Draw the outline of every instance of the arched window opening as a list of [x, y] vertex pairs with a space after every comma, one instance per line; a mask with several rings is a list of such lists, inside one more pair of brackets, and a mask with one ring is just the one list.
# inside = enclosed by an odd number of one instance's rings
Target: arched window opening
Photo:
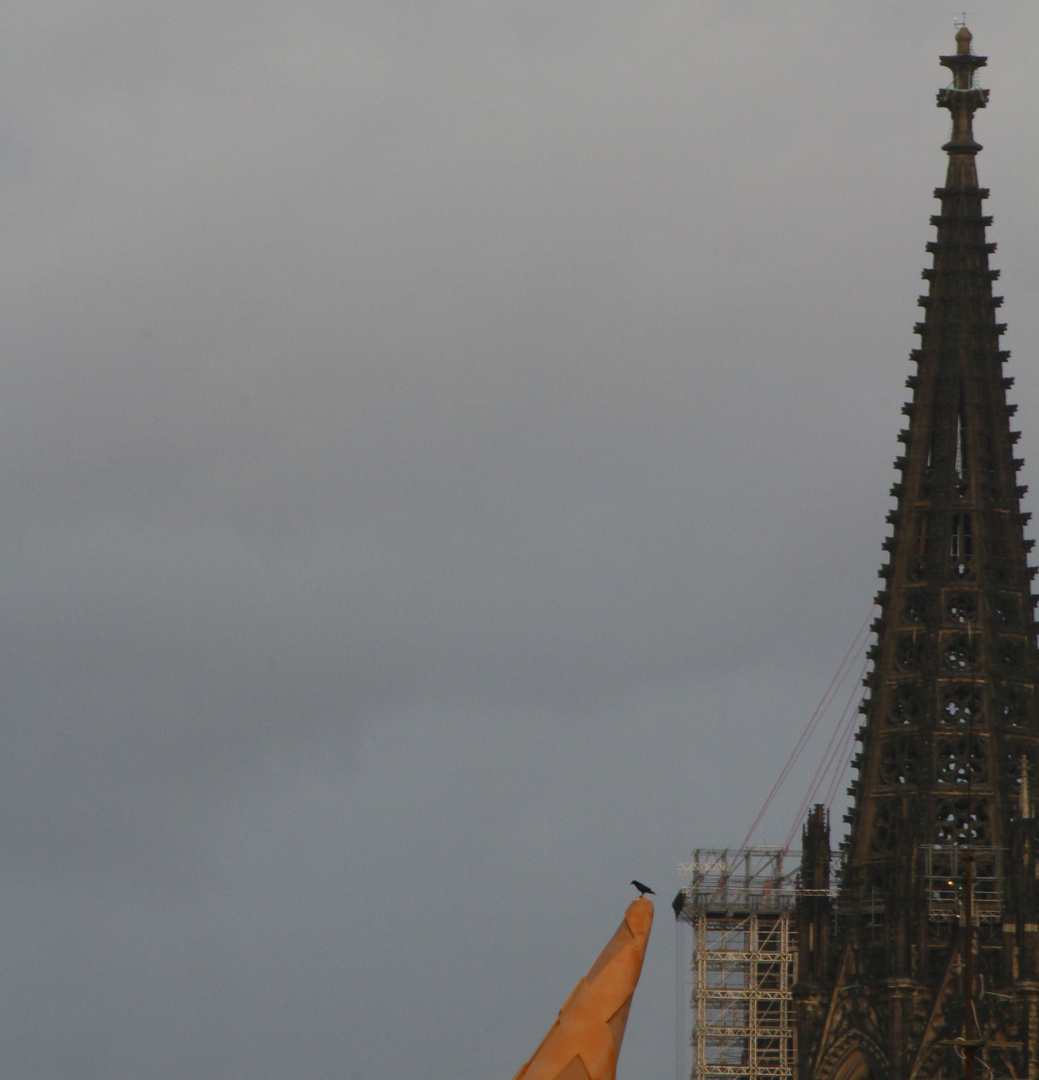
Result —
[[971, 516], [967, 514], [954, 514], [951, 521], [950, 542], [950, 554], [953, 559], [966, 560], [970, 558], [972, 554], [971, 525]]

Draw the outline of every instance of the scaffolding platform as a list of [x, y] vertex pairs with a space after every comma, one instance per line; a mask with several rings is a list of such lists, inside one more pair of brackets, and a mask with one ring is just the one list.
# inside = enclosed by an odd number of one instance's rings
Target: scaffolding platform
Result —
[[791, 1080], [794, 1072], [792, 987], [796, 978], [796, 934], [792, 917], [797, 895], [798, 855], [780, 848], [751, 847], [731, 857], [727, 850], [696, 849], [693, 863], [678, 868], [692, 879], [674, 900], [676, 918], [692, 927], [692, 1080]]
[[[954, 921], [961, 920], [963, 908], [963, 869], [966, 850], [956, 845], [947, 844], [926, 846], [920, 853], [922, 874], [926, 890], [928, 918], [932, 920]], [[975, 922], [999, 922], [1003, 917], [1003, 849], [990, 846], [975, 846], [968, 850], [974, 862], [972, 908]]]

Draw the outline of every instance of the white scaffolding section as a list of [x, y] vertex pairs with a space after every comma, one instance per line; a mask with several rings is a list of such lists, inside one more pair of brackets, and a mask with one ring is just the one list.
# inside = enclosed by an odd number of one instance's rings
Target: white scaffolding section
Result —
[[783, 849], [752, 846], [731, 860], [728, 851], [696, 849], [693, 863], [679, 868], [693, 879], [675, 899], [676, 917], [692, 926], [692, 1080], [791, 1080], [794, 1068], [792, 987], [796, 976], [796, 938], [792, 917], [796, 896], [795, 876], [798, 859], [790, 857], [791, 872], [785, 871]]

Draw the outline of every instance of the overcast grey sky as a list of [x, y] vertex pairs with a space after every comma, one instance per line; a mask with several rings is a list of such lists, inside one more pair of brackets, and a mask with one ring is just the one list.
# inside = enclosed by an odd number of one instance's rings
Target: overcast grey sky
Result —
[[[737, 844], [869, 607], [875, 588], [935, 187], [943, 181], [947, 115], [933, 107], [953, 33], [951, 7], [935, 2], [572, 0], [293, 1], [13, 0], [0, 13], [0, 988], [0, 1076], [46, 1080], [510, 1079], [620, 920], [637, 876], [659, 891], [657, 920], [621, 1059], [621, 1080], [674, 1076], [674, 869], [695, 845]], [[1028, 478], [1039, 491], [1039, 136], [1035, 127], [1039, 15], [1032, 0], [987, 0], [968, 16], [993, 98], [975, 124], [991, 207]], [[794, 786], [758, 838], [782, 842], [802, 791]]]

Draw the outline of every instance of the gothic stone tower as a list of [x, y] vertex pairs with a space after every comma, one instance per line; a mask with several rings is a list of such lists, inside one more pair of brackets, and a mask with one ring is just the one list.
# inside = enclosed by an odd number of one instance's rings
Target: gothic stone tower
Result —
[[[964, 27], [956, 34], [956, 54], [940, 58], [953, 80], [937, 99], [953, 116], [945, 186], [934, 191], [941, 203], [932, 255], [917, 348], [901, 456], [883, 578], [861, 738], [843, 870], [835, 904], [828, 899], [829, 825], [818, 806], [805, 827], [802, 883], [806, 892], [798, 907], [799, 974], [796, 989], [798, 1080], [926, 1080], [964, 1076], [964, 1032], [978, 1044], [978, 1077], [1039, 1078], [1039, 920], [1035, 825], [1029, 787], [1039, 792], [1039, 722], [1035, 698], [1039, 665], [1021, 497], [1006, 390], [997, 310], [988, 258], [996, 246], [986, 242], [985, 189], [978, 188], [972, 120], [989, 95], [975, 86], [975, 73], [987, 60], [971, 52], [971, 33]], [[965, 1027], [964, 863], [968, 860], [974, 876], [970, 987], [975, 1006]]]

